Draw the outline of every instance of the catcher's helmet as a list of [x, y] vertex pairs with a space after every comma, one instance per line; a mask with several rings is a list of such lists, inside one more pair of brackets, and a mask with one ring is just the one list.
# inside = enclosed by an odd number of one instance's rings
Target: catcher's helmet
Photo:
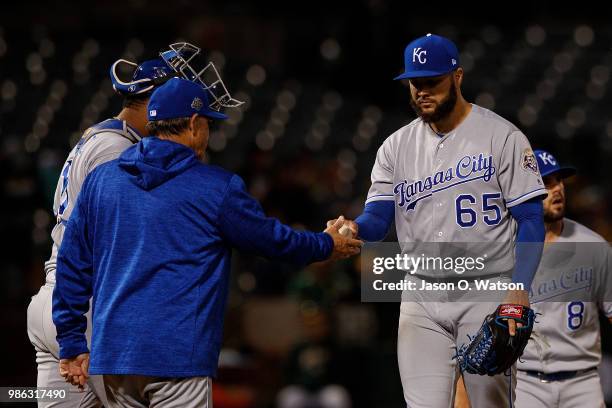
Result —
[[169, 45], [169, 50], [160, 52], [160, 57], [139, 64], [122, 59], [117, 60], [110, 68], [110, 75], [115, 91], [123, 95], [136, 95], [150, 92], [174, 77], [180, 77], [199, 84], [211, 94], [209, 107], [217, 111], [223, 108], [237, 107], [245, 103], [231, 97], [213, 62], [203, 63], [197, 67], [201, 49], [189, 43], [181, 42]]
[[133, 62], [122, 59], [120, 59], [113, 63], [110, 69], [110, 75], [114, 90], [122, 95], [136, 95], [145, 93], [162, 84], [172, 77], [176, 76], [176, 74], [161, 57], [154, 59], [145, 61], [139, 65]]

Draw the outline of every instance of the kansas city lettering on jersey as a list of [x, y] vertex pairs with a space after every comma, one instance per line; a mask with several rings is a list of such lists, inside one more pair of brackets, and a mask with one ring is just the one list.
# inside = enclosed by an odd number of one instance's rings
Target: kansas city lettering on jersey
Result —
[[[558, 274], [555, 269], [546, 268], [538, 272], [541, 277], [547, 277], [547, 279], [540, 279], [532, 285], [529, 294], [532, 303], [536, 303], [549, 300], [570, 293], [575, 293], [581, 290], [587, 292], [593, 289], [593, 280], [594, 268], [590, 266], [580, 266], [575, 269]], [[582, 297], [578, 293], [577, 298]]]
[[398, 207], [406, 207], [406, 211], [414, 209], [417, 202], [421, 200], [429, 197], [438, 192], [452, 187], [461, 184], [481, 179], [486, 182], [490, 181], [496, 170], [493, 161], [493, 156], [480, 153], [479, 155], [465, 156], [458, 161], [456, 165], [445, 170], [439, 171], [428, 177], [409, 183], [405, 180], [395, 185], [393, 190], [395, 195], [399, 196]]

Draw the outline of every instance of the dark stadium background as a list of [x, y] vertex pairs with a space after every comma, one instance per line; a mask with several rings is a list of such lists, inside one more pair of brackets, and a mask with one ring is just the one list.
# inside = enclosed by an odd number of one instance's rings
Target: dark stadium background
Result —
[[[369, 174], [377, 148], [390, 133], [413, 119], [406, 88], [391, 79], [402, 69], [404, 48], [408, 41], [429, 31], [448, 36], [457, 42], [466, 72], [463, 91], [468, 100], [490, 108], [513, 122], [527, 134], [535, 148], [549, 149], [563, 162], [577, 166], [579, 175], [568, 181], [569, 215], [612, 241], [612, 181], [612, 91], [610, 72], [612, 65], [612, 26], [605, 12], [561, 8], [556, 2], [471, 3], [411, 2], [376, 0], [345, 2], [291, 2], [114, 0], [101, 2], [15, 2], [4, 4], [0, 16], [0, 161], [2, 260], [0, 275], [0, 386], [35, 386], [36, 373], [33, 349], [26, 334], [26, 307], [44, 280], [43, 264], [50, 252], [49, 232], [53, 224], [52, 197], [63, 161], [84, 128], [119, 111], [120, 97], [113, 95], [108, 75], [109, 65], [118, 58], [144, 60], [180, 38], [201, 46], [218, 65], [230, 90], [248, 103], [211, 134], [209, 160], [241, 175], [267, 213], [295, 226], [320, 231], [327, 220], [341, 214], [351, 218], [360, 213], [369, 184]], [[297, 268], [235, 253], [223, 348], [215, 394], [215, 407], [273, 407], [277, 392], [291, 382], [314, 388], [337, 383], [350, 392], [354, 407], [401, 408], [403, 400], [395, 356], [398, 304], [368, 304], [359, 302], [359, 260]], [[604, 348], [610, 353], [610, 326], [605, 322]], [[308, 372], [308, 363], [318, 368]]]

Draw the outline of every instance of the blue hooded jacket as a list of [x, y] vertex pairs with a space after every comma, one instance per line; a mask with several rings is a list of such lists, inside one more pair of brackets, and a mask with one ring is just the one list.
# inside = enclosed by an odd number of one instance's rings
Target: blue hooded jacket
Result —
[[85, 334], [89, 298], [93, 297], [93, 325], [90, 366], [90, 374], [131, 374], [170, 377], [215, 376], [221, 343], [232, 247], [271, 258], [304, 264], [325, 259], [332, 253], [333, 241], [328, 234], [296, 231], [265, 215], [257, 201], [248, 194], [241, 178], [222, 169], [199, 162], [193, 151], [184, 145], [149, 136], [125, 151], [118, 159], [99, 166], [86, 179], [67, 226], [57, 262], [57, 281], [53, 296], [53, 320], [56, 326], [61, 358], [69, 358], [88, 351]]

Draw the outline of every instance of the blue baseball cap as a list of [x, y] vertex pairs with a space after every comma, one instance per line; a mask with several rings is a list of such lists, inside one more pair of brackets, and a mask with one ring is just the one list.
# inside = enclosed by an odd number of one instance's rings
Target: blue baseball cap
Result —
[[538, 163], [538, 167], [540, 171], [541, 176], [544, 177], [554, 173], [558, 173], [562, 178], [566, 178], [572, 176], [577, 173], [575, 167], [565, 166], [560, 166], [558, 162], [554, 156], [548, 152], [543, 150], [535, 150], [534, 152]]
[[212, 119], [227, 119], [226, 115], [210, 108], [210, 104], [207, 90], [198, 84], [182, 78], [172, 78], [153, 92], [150, 98], [147, 109], [148, 120], [152, 121], [190, 117], [194, 114], [197, 114]]
[[[110, 75], [114, 90], [123, 95], [136, 95], [148, 92], [161, 85], [176, 75], [173, 69], [161, 58], [154, 58], [156, 59], [147, 60], [138, 65], [138, 64], [122, 59], [115, 61], [110, 69]], [[121, 78], [121, 74], [117, 70], [120, 64], [127, 65], [135, 70], [131, 74], [131, 79]]]
[[444, 37], [432, 34], [427, 35], [416, 39], [407, 45], [404, 52], [405, 68], [405, 72], [394, 78], [396, 80], [423, 77], [432, 77], [446, 74], [454, 70], [459, 67], [459, 53], [455, 44], [450, 40]]

